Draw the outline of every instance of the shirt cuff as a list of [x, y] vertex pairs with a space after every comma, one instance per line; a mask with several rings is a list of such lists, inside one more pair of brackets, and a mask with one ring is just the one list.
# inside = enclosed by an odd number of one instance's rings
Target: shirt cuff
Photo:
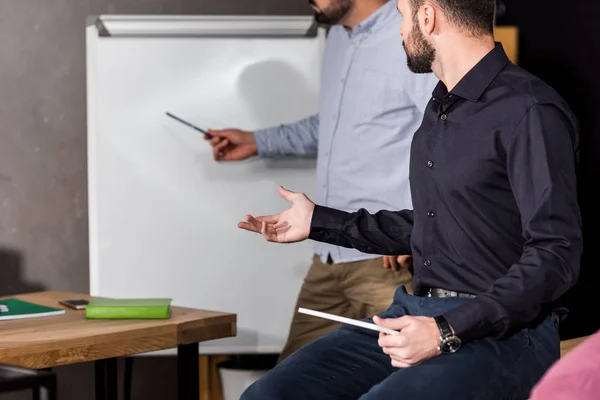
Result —
[[500, 321], [500, 318], [491, 318], [489, 317], [499, 312], [494, 307], [478, 298], [473, 299], [473, 300], [463, 304], [447, 312], [443, 315], [459, 339], [463, 342], [468, 342], [490, 336], [492, 336], [495, 330], [492, 320]]
[[276, 134], [278, 130], [277, 128], [270, 128], [266, 129], [256, 130], [253, 134], [256, 143], [258, 155], [262, 157], [269, 157], [275, 155], [273, 151], [272, 140], [272, 136]]
[[348, 215], [346, 212], [323, 206], [315, 205], [313, 212], [310, 229], [309, 238], [310, 239], [318, 241], [326, 241], [332, 231], [339, 232], [343, 222]]

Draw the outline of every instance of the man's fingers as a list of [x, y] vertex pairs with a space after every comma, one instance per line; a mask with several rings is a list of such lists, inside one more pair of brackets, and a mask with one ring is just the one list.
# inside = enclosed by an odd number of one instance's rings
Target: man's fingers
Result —
[[398, 269], [398, 264], [395, 257], [388, 257], [389, 261], [390, 268], [395, 271], [399, 270]]
[[219, 160], [224, 158], [227, 154], [226, 155], [227, 148], [230, 144], [229, 140], [225, 139], [216, 144], [213, 148], [213, 154], [216, 160]]
[[227, 139], [222, 139], [224, 140], [220, 140], [215, 144], [214, 148], [217, 150], [221, 150], [230, 144], [230, 141]]
[[224, 140], [223, 138], [216, 136], [211, 137], [213, 138], [208, 138], [205, 134], [204, 138], [207, 140], [209, 140], [211, 146], [213, 146], [213, 147], [217, 145], [223, 140]]
[[396, 367], [397, 368], [407, 368], [413, 365], [404, 362], [398, 361], [392, 358], [391, 361], [392, 366]]
[[409, 344], [405, 336], [401, 334], [395, 335], [388, 335], [380, 336], [377, 343], [382, 349], [387, 348], [392, 349], [396, 349], [403, 348]]
[[398, 355], [391, 355], [390, 357], [394, 366], [398, 368], [407, 368], [416, 365], [415, 361], [414, 360], [410, 358], [406, 358]]
[[408, 357], [404, 357], [397, 355], [391, 355], [390, 358], [397, 363], [403, 366], [399, 368], [402, 368], [411, 367], [419, 364], [423, 361], [418, 361], [414, 356]]
[[392, 347], [382, 347], [382, 352], [385, 354], [390, 356], [391, 358], [394, 353], [396, 349]]
[[409, 364], [413, 362], [412, 356], [408, 348], [400, 343], [397, 343], [392, 346], [382, 346], [381, 348], [383, 353], [389, 356], [394, 360], [398, 362]]
[[373, 321], [376, 325], [387, 328], [395, 330], [401, 330], [403, 329], [412, 323], [411, 316], [405, 316], [398, 318], [391, 318], [383, 319], [377, 316], [373, 316]]
[[388, 257], [385, 257], [384, 255], [383, 259], [383, 263], [384, 269], [386, 269], [390, 268]]
[[225, 159], [227, 155], [226, 150], [230, 143], [227, 139], [224, 139], [214, 146], [213, 147], [213, 156], [215, 160], [223, 160]]
[[267, 240], [272, 241], [276, 241], [277, 237], [277, 230], [274, 225], [278, 219], [278, 215], [272, 216], [268, 216], [256, 217], [256, 218], [251, 215], [245, 215], [246, 222], [238, 222], [238, 228], [262, 234]]
[[229, 138], [232, 132], [230, 129], [216, 130], [212, 129], [208, 129], [207, 132], [214, 138], [220, 138], [218, 139], [225, 138]]
[[274, 216], [264, 216], [254, 217], [251, 215], [247, 215], [245, 219], [246, 219], [246, 221], [254, 226], [260, 231], [261, 228], [263, 223], [264, 222], [268, 224], [271, 224]]
[[268, 223], [269, 224], [275, 224], [279, 221], [280, 215], [278, 214], [274, 215], [264, 216], [259, 216], [255, 218], [256, 220], [257, 221], [262, 223], [263, 221]]
[[407, 269], [411, 267], [412, 265], [412, 256], [406, 255], [400, 255], [402, 256], [398, 256], [396, 260], [400, 268], [405, 268]]
[[246, 230], [253, 232], [260, 233], [260, 231], [256, 229], [253, 225], [247, 222], [239, 222], [238, 224], [238, 228]]
[[255, 218], [250, 215], [246, 215], [245, 218], [247, 222], [239, 222], [238, 225], [239, 228], [258, 233], [262, 232], [261, 231], [261, 223], [255, 219]]
[[281, 197], [286, 200], [290, 202], [293, 202], [295, 198], [296, 193], [288, 190], [280, 186], [278, 189], [278, 191]]
[[270, 227], [267, 223], [268, 222], [263, 221], [261, 224], [261, 232], [264, 238], [268, 241], [272, 242], [276, 242], [277, 240], [277, 234], [274, 228]]
[[212, 136], [203, 135], [204, 140], [205, 140], [209, 141], [212, 146], [213, 144], [213, 142], [216, 141], [220, 140], [220, 131], [218, 130], [207, 129], [207, 132]]

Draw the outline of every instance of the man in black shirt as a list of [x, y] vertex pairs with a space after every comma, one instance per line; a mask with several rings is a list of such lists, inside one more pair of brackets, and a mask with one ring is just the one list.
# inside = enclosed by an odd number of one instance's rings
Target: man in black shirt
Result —
[[377, 325], [399, 331], [398, 335], [375, 335], [364, 329], [345, 326], [301, 349], [249, 388], [241, 399], [386, 399], [390, 398], [449, 399], [524, 399], [549, 366], [559, 357], [559, 337], [553, 305], [577, 280], [582, 246], [580, 215], [576, 195], [576, 169], [578, 149], [578, 128], [576, 119], [559, 95], [542, 81], [509, 62], [502, 46], [493, 40], [494, 0], [398, 0], [398, 10], [404, 14], [402, 31], [410, 69], [418, 74], [433, 71], [440, 80], [412, 142], [410, 176], [414, 210], [382, 211], [372, 215], [361, 209], [354, 214], [315, 205], [305, 195], [280, 188], [280, 194], [294, 205], [279, 215], [255, 218], [248, 215], [240, 228], [262, 233], [269, 242], [296, 242], [307, 238], [379, 254], [412, 254], [415, 265], [414, 297], [399, 288], [388, 311], [372, 318]]

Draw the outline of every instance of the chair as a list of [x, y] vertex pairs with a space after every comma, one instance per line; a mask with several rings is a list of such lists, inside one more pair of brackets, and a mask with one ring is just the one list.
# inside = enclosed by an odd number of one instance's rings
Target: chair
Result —
[[48, 400], [57, 400], [57, 383], [56, 374], [47, 370], [32, 370], [8, 366], [0, 366], [0, 393], [3, 393], [26, 390], [32, 390], [33, 395], [32, 400], [41, 400], [41, 391], [43, 387], [48, 391]]
[[587, 335], [587, 336], [580, 337], [561, 341], [560, 346], [561, 353], [561, 357], [563, 357], [567, 354], [573, 349], [583, 342], [588, 339], [591, 335]]

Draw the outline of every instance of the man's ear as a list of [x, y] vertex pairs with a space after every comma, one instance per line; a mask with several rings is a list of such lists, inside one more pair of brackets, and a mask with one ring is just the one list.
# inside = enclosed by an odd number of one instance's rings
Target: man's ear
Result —
[[437, 10], [432, 4], [426, 3], [421, 8], [419, 11], [419, 19], [423, 33], [427, 36], [432, 35], [435, 29], [437, 22], [438, 15]]

